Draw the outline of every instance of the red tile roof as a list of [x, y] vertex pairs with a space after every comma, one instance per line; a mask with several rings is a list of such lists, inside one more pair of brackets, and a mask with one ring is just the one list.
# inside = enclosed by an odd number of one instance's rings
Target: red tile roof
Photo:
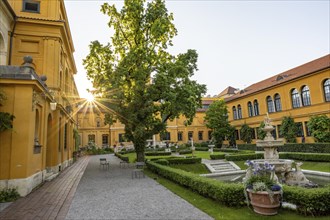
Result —
[[321, 70], [330, 67], [330, 54], [328, 55], [327, 55], [307, 63], [289, 70], [271, 77], [264, 80], [251, 85], [243, 90], [232, 96], [225, 99], [226, 102], [234, 100], [260, 91], [289, 81]]
[[216, 96], [221, 97], [228, 94], [235, 94], [235, 92], [237, 89], [230, 86], [229, 86], [219, 94]]

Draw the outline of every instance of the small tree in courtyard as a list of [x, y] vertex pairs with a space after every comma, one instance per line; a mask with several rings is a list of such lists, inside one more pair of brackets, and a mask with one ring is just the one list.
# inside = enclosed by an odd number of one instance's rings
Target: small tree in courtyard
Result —
[[249, 143], [253, 142], [252, 141], [252, 134], [254, 131], [253, 132], [253, 128], [250, 127], [246, 124], [243, 124], [240, 131], [241, 138], [244, 142]]
[[283, 117], [281, 126], [280, 127], [280, 134], [285, 138], [287, 143], [296, 143], [296, 137], [297, 127], [295, 123], [293, 118], [289, 116], [284, 116], [286, 117]]
[[165, 1], [159, 0], [148, 1], [142, 0], [125, 0], [123, 7], [119, 12], [115, 6], [104, 3], [101, 8], [102, 12], [110, 17], [108, 26], [114, 30], [111, 43], [104, 45], [95, 40], [90, 45], [90, 53], [84, 61], [88, 76], [92, 81], [94, 86], [107, 106], [111, 103], [118, 119], [125, 125], [125, 136], [127, 140], [133, 142], [137, 155], [137, 161], [144, 161], [144, 151], [147, 139], [153, 135], [158, 134], [166, 128], [166, 122], [182, 115], [187, 118], [188, 124], [192, 122], [197, 108], [201, 106], [201, 99], [207, 88], [191, 79], [197, 69], [197, 51], [189, 50], [185, 53], [173, 55], [168, 52], [168, 48], [172, 45], [172, 39], [178, 33], [173, 23], [173, 15], [166, 10]]
[[210, 104], [208, 111], [207, 109], [205, 116], [206, 126], [206, 127], [212, 129], [212, 137], [215, 141], [215, 145], [218, 147], [221, 147], [223, 142], [228, 134], [229, 134], [229, 130], [228, 113], [227, 107], [224, 101], [225, 100], [218, 100]]
[[318, 116], [312, 116], [308, 122], [308, 127], [310, 130], [316, 142], [325, 142], [330, 143], [330, 118], [325, 115], [322, 115]]
[[262, 129], [266, 126], [265, 125], [264, 121], [262, 121], [259, 126], [257, 133], [258, 137], [259, 140], [263, 140], [266, 136], [266, 132]]

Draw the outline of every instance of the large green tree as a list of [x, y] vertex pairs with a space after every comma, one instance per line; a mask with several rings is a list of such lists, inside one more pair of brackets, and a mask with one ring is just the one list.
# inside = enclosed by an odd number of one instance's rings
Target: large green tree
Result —
[[308, 127], [311, 131], [312, 135], [314, 138], [316, 142], [325, 142], [330, 143], [330, 118], [325, 115], [321, 115], [317, 116], [312, 116], [308, 122]]
[[118, 118], [125, 126], [125, 136], [128, 140], [133, 142], [137, 155], [137, 161], [144, 161], [144, 151], [146, 140], [166, 129], [166, 122], [182, 115], [187, 118], [188, 123], [191, 123], [198, 107], [200, 107], [202, 95], [206, 92], [206, 87], [191, 79], [197, 68], [197, 51], [189, 50], [185, 53], [173, 55], [168, 52], [168, 47], [172, 45], [172, 39], [178, 33], [173, 23], [173, 15], [166, 10], [165, 1], [159, 0], [150, 1], [138, 0], [125, 0], [123, 8], [118, 11], [115, 5], [103, 4], [100, 10], [110, 18], [108, 25], [114, 30], [111, 43], [104, 45], [97, 41], [90, 43], [90, 53], [84, 61], [88, 76], [92, 81], [97, 93], [101, 96], [103, 101], [108, 103], [116, 113]]
[[224, 141], [226, 137], [228, 137], [230, 129], [230, 125], [228, 121], [228, 112], [227, 107], [224, 101], [225, 100], [218, 100], [209, 105], [209, 109], [206, 111], [204, 119], [206, 123], [206, 127], [211, 129], [212, 131], [212, 138], [214, 139], [216, 147], [221, 147], [223, 142]]

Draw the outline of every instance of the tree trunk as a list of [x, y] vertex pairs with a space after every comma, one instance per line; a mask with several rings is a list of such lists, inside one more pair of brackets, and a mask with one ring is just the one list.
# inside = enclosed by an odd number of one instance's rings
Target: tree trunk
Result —
[[145, 147], [145, 143], [144, 141], [142, 142], [134, 143], [135, 150], [136, 152], [137, 162], [144, 162], [145, 160], [145, 153], [144, 155]]

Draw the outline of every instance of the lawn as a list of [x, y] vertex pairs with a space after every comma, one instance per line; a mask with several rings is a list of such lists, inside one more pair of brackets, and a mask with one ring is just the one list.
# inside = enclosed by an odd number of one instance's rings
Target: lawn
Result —
[[197, 174], [205, 174], [210, 173], [206, 166], [203, 164], [180, 164], [176, 165], [170, 165], [170, 167], [171, 167], [184, 170], [188, 172], [191, 172]]

